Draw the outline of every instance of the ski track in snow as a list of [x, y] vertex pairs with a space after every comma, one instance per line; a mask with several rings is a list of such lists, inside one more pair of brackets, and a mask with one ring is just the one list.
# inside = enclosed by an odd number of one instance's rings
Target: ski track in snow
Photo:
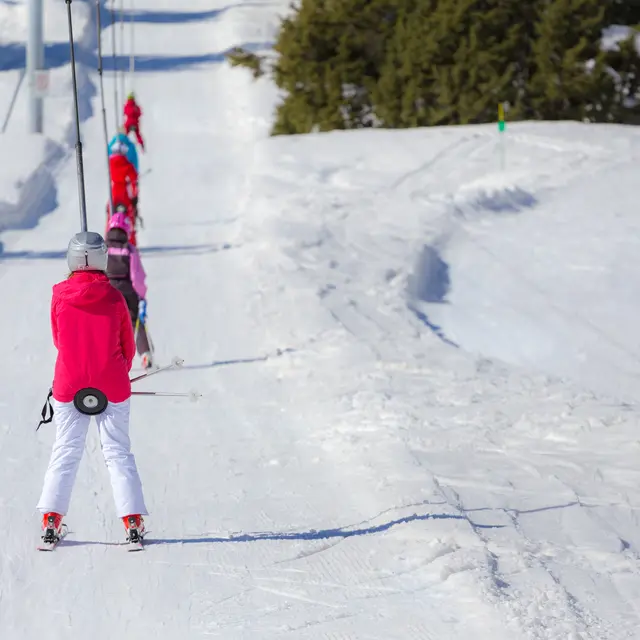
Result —
[[[149, 153], [142, 156], [141, 211], [147, 223], [140, 240], [149, 282], [149, 324], [162, 363], [181, 355], [187, 366], [140, 383], [139, 390], [201, 391], [200, 403], [136, 397], [132, 413], [132, 440], [150, 508], [148, 544], [143, 554], [124, 554], [96, 433], [90, 433], [68, 520], [69, 534], [53, 554], [36, 554], [35, 506], [53, 438], [52, 427], [33, 432], [56, 357], [48, 334], [50, 287], [65, 275], [64, 248], [78, 221], [76, 172], [73, 158], [61, 165], [55, 185], [58, 207], [32, 230], [4, 232], [0, 284], [14, 311], [4, 316], [4, 393], [0, 399], [0, 498], [8, 526], [0, 562], [0, 628], [2, 639], [95, 637], [142, 633], [168, 640], [205, 637], [322, 640], [372, 639], [615, 640], [640, 637], [640, 550], [636, 413], [633, 404], [556, 376], [574, 372], [535, 357], [552, 329], [568, 334], [573, 317], [588, 317], [589, 288], [572, 267], [550, 281], [550, 268], [515, 269], [518, 252], [531, 252], [528, 237], [559, 265], [568, 231], [576, 235], [570, 264], [607, 255], [605, 227], [589, 221], [603, 245], [580, 238], [574, 198], [603, 172], [622, 172], [637, 152], [627, 129], [539, 123], [513, 126], [507, 139], [508, 173], [498, 171], [499, 145], [492, 126], [400, 132], [376, 131], [266, 139], [277, 92], [268, 82], [231, 69], [211, 52], [272, 42], [284, 2], [219, 3], [136, 0], [136, 51], [147, 64], [135, 77]], [[521, 307], [538, 319], [541, 312], [503, 283], [520, 275], [546, 295], [565, 323], [542, 327], [538, 344], [528, 335], [528, 360], [506, 337], [524, 332], [523, 315], [500, 316]], [[101, 122], [91, 115], [83, 124], [89, 225], [101, 230], [105, 201]], [[618, 382], [633, 390], [632, 325], [592, 354], [611, 364]], [[610, 316], [601, 310], [590, 321], [611, 337]], [[541, 244], [554, 219], [563, 232]], [[571, 300], [562, 297], [571, 281], [581, 287]], [[113, 77], [105, 74], [106, 91], [111, 96]], [[51, 108], [61, 124], [68, 112]], [[483, 331], [469, 332], [469, 316]], [[434, 273], [416, 273], [418, 263]]]
[[[486, 128], [476, 126], [474, 135], [446, 129], [423, 140], [401, 133], [371, 132], [350, 147], [341, 144], [342, 133], [308, 140], [277, 140], [264, 145], [264, 169], [257, 177], [255, 214], [245, 226], [255, 239], [277, 236], [283, 253], [280, 273], [293, 274], [316, 289], [316, 296], [355, 351], [367, 353], [385, 381], [376, 385], [386, 395], [360, 393], [359, 406], [370, 402], [378, 446], [389, 405], [402, 405], [394, 417], [404, 413], [406, 445], [442, 487], [442, 475], [452, 477], [455, 484], [447, 489], [448, 504], [459, 509], [471, 508], [496, 525], [486, 530], [473, 527], [483, 558], [468, 565], [484, 576], [476, 586], [501, 613], [509, 632], [531, 638], [603, 638], [636, 637], [637, 610], [634, 604], [636, 557], [624, 535], [608, 523], [622, 518], [624, 531], [635, 531], [635, 517], [629, 492], [633, 484], [604, 481], [602, 469], [620, 467], [620, 440], [604, 450], [601, 439], [612, 427], [635, 424], [636, 416], [627, 405], [614, 398], [597, 403], [590, 392], [570, 391], [570, 385], [552, 377], [511, 372], [483, 357], [474, 362], [447, 349], [444, 357], [406, 314], [404, 289], [411, 272], [410, 256], [417, 256], [425, 241], [443, 249], [460, 232], [461, 215], [483, 224], [493, 212], [464, 205], [479, 189], [460, 189], [459, 162], [472, 158], [489, 177], [480, 179], [468, 170], [463, 183], [477, 184], [490, 194], [503, 185], [521, 185], [520, 193], [531, 193], [531, 205], [579, 179], [586, 169], [591, 176], [615, 158], [623, 137], [589, 145], [558, 137], [513, 134], [515, 141], [550, 152], [560, 165], [573, 168], [561, 175], [540, 161], [541, 176], [491, 177], [496, 141]], [[432, 157], [414, 169], [401, 170], [417, 147], [428, 147]], [[495, 466], [506, 466], [504, 488], [487, 486], [485, 480], [496, 473]], [[461, 460], [462, 451], [446, 460], [458, 441], [474, 462]], [[272, 203], [280, 192], [294, 191], [274, 213]], [[387, 164], [377, 163], [371, 148], [385, 147]], [[367, 424], [358, 412], [344, 430], [353, 439], [353, 424]], [[427, 420], [436, 435], [419, 444]], [[415, 378], [420, 391], [411, 402], [411, 384], [403, 376]], [[452, 439], [451, 432], [472, 423], [476, 428]], [[636, 476], [633, 461], [619, 477]], [[580, 537], [572, 519], [583, 524], [588, 535]], [[265, 262], [273, 260], [273, 247], [264, 245]], [[531, 460], [540, 442], [551, 445]], [[482, 506], [467, 507], [468, 486], [474, 487], [469, 500]], [[342, 169], [331, 167], [340, 149]], [[469, 381], [461, 374], [467, 367], [475, 369]], [[269, 155], [275, 146], [279, 152], [276, 164]], [[294, 166], [297, 157], [307, 158], [302, 168]], [[409, 209], [417, 201], [431, 209]], [[397, 218], [403, 206], [413, 213]], [[516, 130], [537, 129], [536, 125], [521, 125]], [[378, 460], [382, 476], [386, 464]], [[533, 508], [521, 505], [534, 499]], [[388, 173], [401, 176], [389, 181]], [[531, 163], [531, 153], [521, 155]], [[362, 378], [353, 387], [364, 387]]]

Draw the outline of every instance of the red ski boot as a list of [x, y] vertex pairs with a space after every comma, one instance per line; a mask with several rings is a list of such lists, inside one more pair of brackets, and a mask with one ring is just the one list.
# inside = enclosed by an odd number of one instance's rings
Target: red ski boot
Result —
[[142, 549], [142, 542], [145, 532], [145, 527], [143, 518], [138, 514], [132, 514], [122, 518], [127, 534], [126, 541], [130, 548], [130, 550]]
[[42, 528], [42, 541], [38, 548], [40, 550], [53, 550], [64, 534], [64, 527], [62, 523], [63, 516], [61, 514], [54, 512], [50, 512], [43, 515]]

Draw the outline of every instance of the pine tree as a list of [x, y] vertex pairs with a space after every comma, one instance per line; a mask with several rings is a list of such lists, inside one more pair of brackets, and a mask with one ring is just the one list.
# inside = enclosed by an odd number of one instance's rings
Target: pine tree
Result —
[[387, 45], [386, 55], [380, 70], [380, 76], [372, 92], [372, 99], [376, 118], [383, 126], [393, 128], [423, 126], [428, 124], [428, 107], [435, 99], [432, 89], [433, 83], [433, 71], [439, 47], [436, 30], [438, 22], [437, 8], [438, 0], [423, 0], [422, 2], [404, 3], [398, 9], [393, 31]]
[[510, 107], [510, 118], [517, 120], [534, 118], [534, 111], [531, 102], [531, 96], [528, 89], [532, 77], [535, 72], [535, 64], [533, 47], [536, 35], [536, 25], [540, 4], [546, 0], [531, 0], [527, 2], [510, 2], [506, 0], [510, 15], [510, 26], [511, 36], [515, 39], [509, 57], [514, 72], [511, 90], [506, 92], [504, 101], [508, 102]]
[[640, 105], [637, 97], [640, 92], [640, 57], [637, 46], [637, 41], [639, 34], [637, 30], [633, 29], [628, 37], [618, 43], [616, 48], [606, 53], [605, 61], [612, 75], [616, 89], [614, 95], [610, 97], [608, 108], [610, 121], [638, 124], [640, 120]]
[[602, 0], [548, 0], [541, 4], [539, 20], [536, 26], [537, 38], [533, 46], [536, 69], [529, 86], [535, 118], [548, 120], [569, 119], [585, 121], [600, 121], [608, 119], [606, 106], [607, 98], [615, 92], [612, 78], [605, 65], [606, 54], [599, 47], [605, 11]]
[[451, 23], [445, 27], [454, 31], [458, 40], [450, 50], [448, 62], [435, 70], [435, 91], [438, 97], [432, 111], [433, 124], [466, 124], [492, 121], [495, 117], [497, 104], [506, 100], [515, 104], [518, 97], [515, 85], [515, 66], [512, 59], [520, 41], [521, 26], [513, 21], [513, 5], [500, 0], [455, 0], [448, 5], [454, 10]]
[[294, 14], [283, 22], [275, 48], [280, 55], [274, 70], [275, 83], [288, 93], [278, 110], [274, 133], [304, 133], [315, 129], [324, 130], [369, 126], [373, 125], [370, 93], [379, 76], [379, 69], [384, 59], [386, 40], [395, 23], [395, 8], [400, 0], [303, 0]]
[[255, 80], [261, 77], [265, 74], [264, 63], [264, 58], [252, 52], [246, 50], [241, 47], [235, 47], [225, 54], [225, 57], [233, 67], [244, 67], [250, 69]]
[[[518, 74], [519, 67], [529, 71], [531, 51], [526, 38], [528, 25], [523, 20], [523, 4], [500, 0], [425, 0], [410, 8], [399, 12], [396, 27], [390, 42], [381, 78], [374, 96], [376, 115], [384, 126], [401, 127], [484, 122], [494, 120], [498, 102], [509, 101], [516, 114], [524, 109], [522, 105], [526, 82]], [[527, 2], [525, 9], [533, 3]]]
[[[279, 56], [271, 72], [285, 96], [277, 111], [273, 134], [288, 134], [374, 126], [407, 127], [488, 122], [495, 120], [497, 103], [509, 102], [511, 119], [572, 119], [592, 121], [626, 121], [640, 111], [634, 102], [640, 88], [640, 58], [631, 37], [612, 51], [601, 51], [602, 30], [609, 25], [640, 23], [640, 0], [301, 0], [282, 24], [275, 48]], [[257, 77], [264, 72], [264, 60], [240, 50], [229, 56], [230, 63], [250, 67]]]
[[623, 25], [636, 26], [640, 25], [640, 0], [609, 0], [606, 4], [605, 25]]

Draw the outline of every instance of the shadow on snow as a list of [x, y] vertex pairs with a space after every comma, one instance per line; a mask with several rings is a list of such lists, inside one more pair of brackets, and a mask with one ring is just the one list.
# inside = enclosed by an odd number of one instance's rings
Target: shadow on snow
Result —
[[430, 319], [426, 312], [419, 308], [420, 303], [437, 304], [446, 304], [451, 283], [449, 266], [442, 256], [437, 246], [425, 244], [419, 254], [414, 273], [410, 275], [407, 285], [407, 292], [409, 300], [408, 305], [409, 310], [431, 331], [444, 343], [454, 347], [460, 347], [454, 341], [447, 337], [442, 327], [438, 325]]
[[[147, 539], [145, 546], [178, 544], [182, 545], [191, 544], [238, 543], [246, 543], [264, 541], [278, 541], [297, 540], [308, 541], [338, 538], [344, 539], [352, 537], [371, 535], [387, 531], [393, 527], [414, 522], [433, 520], [467, 520], [475, 529], [496, 529], [503, 528], [507, 525], [475, 524], [464, 514], [414, 514], [399, 518], [377, 525], [358, 528], [344, 527], [294, 532], [257, 532], [227, 536], [208, 536], [184, 538]], [[78, 546], [93, 545], [120, 546], [121, 543], [109, 542], [70, 540], [66, 539], [60, 542], [60, 546]]]
[[[158, 56], [134, 55], [135, 72], [162, 72], [183, 70], [188, 67], [196, 66], [201, 64], [220, 63], [224, 62], [227, 50], [208, 54], [192, 55]], [[26, 50], [24, 42], [0, 45], [0, 71], [23, 70], [26, 64]], [[45, 69], [54, 69], [70, 64], [70, 48], [68, 43], [64, 42], [45, 44], [44, 65]], [[76, 44], [75, 51], [77, 65], [97, 70], [98, 64], [98, 56], [95, 51]], [[103, 55], [103, 68], [105, 72], [128, 69], [130, 62], [129, 56], [121, 55], [113, 56], [107, 54]], [[259, 51], [272, 47], [272, 42], [249, 42], [239, 46], [249, 51]], [[96, 90], [93, 85], [90, 99], [96, 95]], [[87, 117], [92, 116], [91, 111]]]
[[[178, 255], [189, 255], [214, 253], [231, 249], [233, 246], [227, 243], [217, 245], [212, 244], [192, 245], [163, 245], [144, 247], [139, 247], [139, 251], [143, 255], [169, 254]], [[66, 250], [44, 251], [25, 251], [2, 252], [2, 243], [0, 243], [0, 261], [11, 260], [64, 260], [66, 257]], [[0, 211], [2, 210], [0, 202]]]
[[[245, 3], [237, 5], [230, 5], [220, 9], [215, 9], [189, 12], [185, 11], [170, 11], [142, 10], [124, 11], [123, 16], [124, 22], [144, 23], [155, 24], [181, 24], [216, 19], [228, 11], [248, 7], [262, 6], [260, 4], [254, 3]], [[106, 26], [110, 26], [111, 22], [111, 11], [103, 7], [103, 15], [101, 19]], [[121, 20], [119, 10], [116, 14], [117, 21]]]
[[296, 353], [298, 349], [290, 348], [285, 348], [283, 349], [278, 349], [273, 353], [260, 356], [213, 361], [209, 363], [190, 365], [183, 365], [180, 370], [196, 370], [201, 369], [216, 368], [241, 364], [250, 364], [268, 361], [286, 354]]

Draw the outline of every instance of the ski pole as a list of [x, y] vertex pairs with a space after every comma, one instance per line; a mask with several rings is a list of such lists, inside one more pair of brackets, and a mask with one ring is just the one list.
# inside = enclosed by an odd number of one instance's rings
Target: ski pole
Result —
[[165, 366], [149, 372], [147, 372], [136, 377], [131, 379], [131, 383], [135, 382], [142, 379], [147, 378], [160, 372], [169, 370], [174, 369], [178, 369], [182, 367], [185, 361], [175, 356], [171, 364]]
[[143, 392], [145, 391], [139, 392], [133, 391], [131, 395], [138, 395], [168, 397], [185, 397], [189, 398], [192, 402], [196, 402], [199, 398], [203, 395], [195, 391], [188, 393], [159, 392], [151, 392], [153, 391]]
[[146, 302], [143, 298], [138, 301], [138, 315], [137, 313], [134, 335], [136, 345], [141, 324], [144, 327], [146, 318]]
[[65, 0], [67, 5], [69, 37], [70, 45], [71, 64], [76, 126], [76, 145], [77, 159], [78, 185], [80, 205], [81, 223], [81, 231], [87, 232], [87, 220], [86, 201], [84, 183], [84, 176], [83, 161], [78, 100], [78, 93], [76, 75], [75, 54], [73, 32], [71, 6], [72, 0]]
[[141, 327], [143, 327], [146, 335], [149, 348], [152, 358], [154, 357], [155, 349], [149, 332], [147, 322], [141, 322], [139, 317], [137, 317], [134, 333], [134, 341], [137, 346], [139, 332]]
[[144, 327], [146, 332], [147, 338], [150, 348], [152, 354], [155, 354], [155, 348], [149, 331], [147, 318], [146, 320], [145, 318]]
[[[154, 345], [149, 331], [148, 324], [148, 319], [146, 315], [146, 301], [140, 301], [139, 306], [139, 312], [135, 328], [135, 338], [136, 340], [141, 325], [144, 329], [152, 356], [155, 352]], [[143, 311], [140, 311], [140, 307], [144, 302]]]

